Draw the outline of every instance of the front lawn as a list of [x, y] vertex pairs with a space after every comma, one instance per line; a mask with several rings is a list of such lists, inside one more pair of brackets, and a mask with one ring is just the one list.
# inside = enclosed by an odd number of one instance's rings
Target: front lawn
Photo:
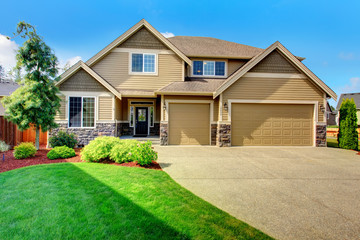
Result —
[[0, 173], [0, 239], [271, 239], [270, 237], [229, 215], [194, 195], [173, 181], [165, 172], [138, 168], [119, 167], [111, 165], [88, 163], [61, 163], [56, 164], [32, 166]]

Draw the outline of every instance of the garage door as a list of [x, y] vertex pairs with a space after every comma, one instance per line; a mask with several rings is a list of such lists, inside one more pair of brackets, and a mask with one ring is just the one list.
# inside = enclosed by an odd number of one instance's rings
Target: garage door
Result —
[[171, 103], [169, 106], [169, 144], [184, 145], [208, 145], [210, 140], [210, 104], [193, 104]]
[[237, 146], [305, 146], [309, 146], [313, 145], [313, 105], [270, 104], [234, 104], [233, 102], [231, 111], [232, 131], [232, 145]]

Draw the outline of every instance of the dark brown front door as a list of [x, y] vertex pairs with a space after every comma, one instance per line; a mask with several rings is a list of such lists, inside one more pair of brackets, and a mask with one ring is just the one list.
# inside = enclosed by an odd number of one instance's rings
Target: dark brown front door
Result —
[[146, 107], [136, 107], [136, 116], [135, 121], [136, 119], [135, 128], [135, 135], [147, 135], [148, 133], [148, 108]]

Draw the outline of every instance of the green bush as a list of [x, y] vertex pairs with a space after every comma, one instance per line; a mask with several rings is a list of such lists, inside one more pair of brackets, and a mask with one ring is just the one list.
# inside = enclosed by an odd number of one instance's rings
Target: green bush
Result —
[[137, 147], [137, 148], [135, 152], [135, 158], [136, 158], [139, 165], [144, 166], [149, 165], [153, 162], [151, 161], [156, 161], [158, 157], [157, 152], [152, 149], [152, 142], [150, 141], [146, 141], [148, 142], [142, 143]]
[[22, 159], [35, 156], [35, 155], [37, 151], [33, 143], [31, 142], [24, 142], [13, 148], [15, 149], [13, 154], [16, 159]]
[[90, 162], [99, 162], [106, 159], [119, 163], [136, 161], [142, 166], [148, 165], [157, 160], [157, 154], [152, 148], [152, 143], [149, 141], [145, 143], [141, 143], [136, 140], [121, 140], [115, 137], [98, 137], [92, 141], [86, 146], [82, 149], [81, 154], [81, 159]]
[[135, 152], [140, 142], [136, 140], [121, 140], [120, 144], [116, 144], [112, 149], [110, 155], [110, 160], [115, 161], [113, 162], [120, 163], [127, 162], [136, 161], [136, 160], [133, 153]]
[[47, 157], [52, 160], [61, 158], [64, 159], [76, 156], [75, 151], [75, 150], [66, 146], [59, 146], [54, 148], [47, 153]]
[[70, 134], [67, 133], [62, 131], [59, 131], [56, 135], [50, 138], [49, 139], [49, 146], [53, 148], [59, 146], [66, 146], [70, 148], [74, 148], [78, 142], [77, 139], [76, 135], [72, 133]]
[[358, 148], [358, 143], [357, 120], [357, 113], [356, 106], [353, 99], [349, 100], [350, 99], [346, 99], [341, 103], [339, 122], [339, 129], [338, 140], [339, 146], [340, 148], [357, 150]]
[[105, 137], [97, 137], [97, 138], [93, 140], [81, 150], [81, 159], [88, 162], [99, 162], [108, 158], [109, 158], [112, 147], [118, 144], [121, 144], [121, 140], [119, 138], [113, 137], [103, 136]]
[[9, 150], [10, 148], [10, 146], [3, 141], [0, 141], [0, 152], [5, 152]]

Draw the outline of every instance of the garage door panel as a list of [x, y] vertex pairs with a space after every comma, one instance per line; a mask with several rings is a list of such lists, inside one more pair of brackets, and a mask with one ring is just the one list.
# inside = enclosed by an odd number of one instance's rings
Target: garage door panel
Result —
[[313, 105], [267, 104], [240, 104], [234, 103], [232, 106], [232, 145], [243, 145], [286, 146], [298, 146], [307, 145], [311, 146], [313, 142]]
[[200, 104], [178, 103], [171, 103], [169, 106], [169, 144], [180, 145], [208, 145], [210, 140], [210, 104]]

